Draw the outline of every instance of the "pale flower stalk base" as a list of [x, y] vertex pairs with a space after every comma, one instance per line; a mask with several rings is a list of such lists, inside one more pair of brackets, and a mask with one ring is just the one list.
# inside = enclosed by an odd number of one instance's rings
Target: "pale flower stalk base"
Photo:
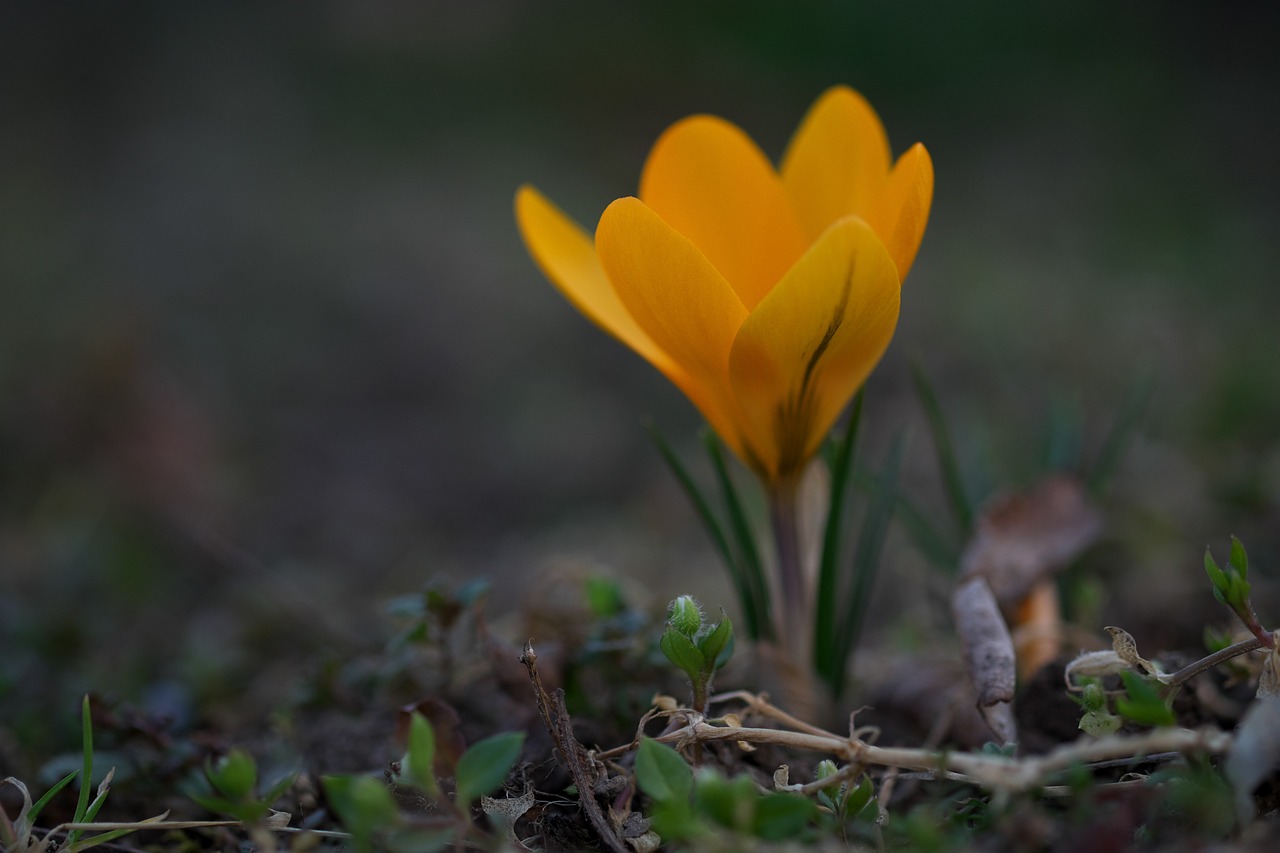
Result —
[[777, 560], [777, 576], [781, 606], [776, 616], [777, 645], [770, 657], [770, 668], [779, 678], [779, 688], [788, 705], [806, 718], [812, 719], [820, 715], [819, 696], [810, 662], [813, 633], [809, 618], [813, 593], [811, 580], [805, 567], [799, 511], [801, 477], [774, 484], [768, 495], [769, 513]]
[[782, 603], [778, 636], [780, 646], [792, 657], [801, 661], [807, 659], [809, 630], [806, 620], [811, 585], [805, 573], [801, 547], [798, 510], [798, 483], [795, 479], [774, 485], [768, 496], [770, 520], [775, 544], [780, 598]]

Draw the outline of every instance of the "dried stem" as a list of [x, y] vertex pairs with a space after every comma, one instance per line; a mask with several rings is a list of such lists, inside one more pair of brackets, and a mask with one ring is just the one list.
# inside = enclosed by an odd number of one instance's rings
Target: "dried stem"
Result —
[[709, 700], [709, 704], [720, 704], [727, 701], [735, 700], [745, 702], [749, 711], [784, 724], [795, 730], [819, 736], [840, 739], [839, 735], [803, 721], [770, 703], [766, 694], [756, 694], [742, 690], [713, 695]]
[[630, 853], [610, 825], [594, 795], [597, 776], [595, 759], [577, 740], [572, 727], [572, 722], [565, 705], [564, 690], [556, 689], [551, 695], [546, 692], [537, 669], [537, 656], [531, 641], [527, 641], [519, 661], [525, 665], [534, 691], [539, 713], [556, 747], [561, 764], [569, 773], [579, 791], [579, 804], [607, 849], [616, 853]]
[[[873, 746], [856, 735], [841, 737], [826, 733], [711, 724], [694, 716], [688, 724], [656, 739], [680, 747], [688, 744], [721, 741], [765, 743], [831, 755], [849, 764], [872, 765], [944, 774], [948, 777], [997, 791], [1020, 792], [1042, 787], [1053, 776], [1072, 767], [1093, 762], [1171, 752], [1225, 752], [1233, 742], [1231, 734], [1215, 729], [1196, 730], [1165, 728], [1138, 735], [1118, 735], [1066, 744], [1045, 755], [1017, 758], [911, 748], [890, 748]], [[767, 715], [776, 718], [785, 713], [756, 697], [749, 705], [756, 710], [771, 709]]]

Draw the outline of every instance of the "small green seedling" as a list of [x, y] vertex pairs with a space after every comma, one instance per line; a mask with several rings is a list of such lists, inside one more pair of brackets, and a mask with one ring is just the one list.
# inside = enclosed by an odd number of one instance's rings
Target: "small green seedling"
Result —
[[213, 764], [206, 763], [204, 777], [207, 787], [188, 790], [187, 795], [198, 804], [210, 811], [226, 815], [247, 825], [261, 822], [273, 813], [272, 805], [293, 783], [296, 775], [290, 774], [279, 780], [264, 793], [259, 794], [257, 788], [259, 780], [257, 767], [252, 755], [241, 749], [234, 749]]
[[352, 837], [353, 848], [357, 851], [368, 851], [380, 846], [392, 851], [435, 851], [479, 833], [471, 819], [471, 805], [501, 786], [520, 757], [525, 735], [521, 732], [508, 732], [479, 741], [464, 752], [452, 769], [456, 791], [452, 800], [445, 796], [433, 769], [437, 756], [435, 733], [430, 723], [422, 714], [414, 713], [410, 722], [407, 752], [400, 762], [394, 778], [397, 784], [417, 789], [436, 803], [440, 810], [435, 819], [425, 822], [403, 813], [391, 789], [383, 782], [372, 776], [330, 776], [323, 779], [325, 791], [331, 805]]
[[1175, 716], [1153, 681], [1129, 670], [1121, 673], [1126, 695], [1116, 699], [1116, 709], [1121, 716], [1138, 724], [1152, 726], [1173, 726], [1176, 721]]
[[[830, 811], [840, 826], [851, 820], [870, 816], [873, 820], [877, 810], [868, 810], [867, 806], [874, 800], [874, 786], [870, 778], [863, 774], [855, 786], [847, 777], [837, 785], [817, 791], [816, 796], [818, 803]], [[816, 772], [817, 780], [830, 779], [840, 774], [833, 760], [825, 759], [817, 765]]]
[[[372, 776], [344, 776], [324, 776], [323, 781], [325, 794], [330, 805], [351, 837], [351, 847], [357, 853], [367, 853], [375, 849], [375, 843], [381, 843], [389, 849], [395, 849], [396, 837], [407, 829], [407, 824], [392, 793], [382, 781]], [[439, 846], [431, 849], [443, 849], [453, 837], [453, 830], [443, 830], [439, 833]]]
[[653, 801], [650, 814], [653, 829], [666, 841], [679, 842], [720, 835], [727, 831], [767, 841], [792, 840], [801, 835], [818, 814], [816, 802], [798, 794], [761, 791], [746, 775], [730, 779], [709, 768], [704, 768], [695, 773], [676, 751], [652, 739], [643, 738], [637, 753], [635, 772], [637, 787]]
[[638, 788], [654, 801], [651, 813], [654, 830], [666, 840], [694, 838], [705, 830], [694, 816], [692, 803], [693, 773], [688, 764], [673, 750], [649, 738], [643, 738], [640, 744], [635, 761], [635, 777]]
[[[23, 799], [23, 806], [16, 819], [12, 819], [0, 808], [0, 849], [14, 853], [43, 853], [56, 849], [73, 853], [92, 848], [133, 832], [132, 828], [116, 829], [85, 838], [83, 829], [68, 829], [64, 843], [60, 843], [59, 836], [62, 827], [56, 827], [39, 837], [34, 824], [45, 806], [76, 777], [80, 778], [79, 796], [71, 825], [91, 824], [106, 801], [115, 768], [108, 772], [91, 797], [90, 791], [93, 769], [93, 739], [90, 701], [87, 695], [81, 700], [83, 768], [67, 774], [33, 804], [26, 785], [13, 776], [0, 780], [0, 786], [10, 785], [18, 789]], [[165, 818], [163, 814], [139, 824], [155, 823]]]
[[422, 714], [414, 712], [411, 717], [408, 740], [408, 750], [401, 762], [401, 772], [403, 781], [419, 789], [434, 799], [440, 799], [441, 793], [433, 769], [436, 753], [436, 744], [434, 730], [430, 723]]
[[1083, 708], [1084, 712], [1078, 724], [1080, 730], [1093, 737], [1100, 737], [1115, 733], [1123, 724], [1123, 719], [1109, 711], [1105, 692], [1096, 680], [1087, 680], [1078, 696], [1068, 693], [1069, 697]]
[[435, 584], [422, 591], [393, 599], [387, 606], [387, 613], [399, 620], [403, 620], [405, 626], [392, 640], [388, 649], [393, 655], [415, 645], [430, 642], [438, 642], [450, 653], [449, 666], [457, 655], [471, 643], [469, 629], [479, 617], [489, 588], [488, 581], [477, 579], [455, 587], [442, 584]]
[[726, 615], [715, 625], [706, 625], [701, 608], [693, 596], [683, 595], [671, 602], [666, 629], [660, 638], [660, 646], [666, 657], [689, 677], [693, 691], [693, 709], [701, 713], [705, 711], [714, 672], [731, 657], [733, 649], [733, 631], [731, 621]]
[[1204, 559], [1205, 570], [1211, 581], [1215, 598], [1233, 611], [1247, 628], [1268, 648], [1274, 648], [1274, 638], [1260, 623], [1250, 601], [1251, 585], [1247, 579], [1249, 565], [1246, 551], [1239, 539], [1233, 536], [1226, 567], [1220, 567], [1207, 547]]
[[524, 734], [520, 732], [508, 732], [484, 739], [471, 746], [459, 759], [455, 772], [456, 785], [455, 804], [465, 807], [482, 796], [490, 794], [501, 785], [518, 760], [523, 746]]

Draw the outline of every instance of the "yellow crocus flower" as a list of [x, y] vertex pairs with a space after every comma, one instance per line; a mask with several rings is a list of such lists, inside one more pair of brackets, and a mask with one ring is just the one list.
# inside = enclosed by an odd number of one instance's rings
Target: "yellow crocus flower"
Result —
[[932, 199], [933, 167], [924, 146], [915, 144], [893, 164], [884, 127], [868, 103], [849, 87], [837, 86], [824, 93], [805, 116], [777, 170], [744, 131], [721, 118], [699, 114], [676, 123], [657, 140], [644, 166], [638, 197], [618, 198], [601, 215], [594, 239], [530, 185], [517, 192], [515, 212], [524, 241], [541, 270], [580, 311], [649, 361], [684, 392], [733, 451], [773, 489], [789, 488], [887, 348], [898, 319], [900, 289], [921, 241]]

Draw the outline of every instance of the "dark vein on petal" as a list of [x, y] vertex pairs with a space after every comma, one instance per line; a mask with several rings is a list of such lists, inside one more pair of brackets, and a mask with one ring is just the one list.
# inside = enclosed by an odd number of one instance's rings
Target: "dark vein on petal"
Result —
[[787, 395], [777, 412], [776, 436], [779, 444], [779, 461], [778, 474], [780, 478], [794, 474], [805, 461], [803, 456], [816, 403], [813, 382], [819, 363], [842, 325], [851, 293], [856, 262], [855, 257], [850, 259], [840, 300], [834, 308], [831, 318], [822, 337], [807, 360], [799, 387]]

